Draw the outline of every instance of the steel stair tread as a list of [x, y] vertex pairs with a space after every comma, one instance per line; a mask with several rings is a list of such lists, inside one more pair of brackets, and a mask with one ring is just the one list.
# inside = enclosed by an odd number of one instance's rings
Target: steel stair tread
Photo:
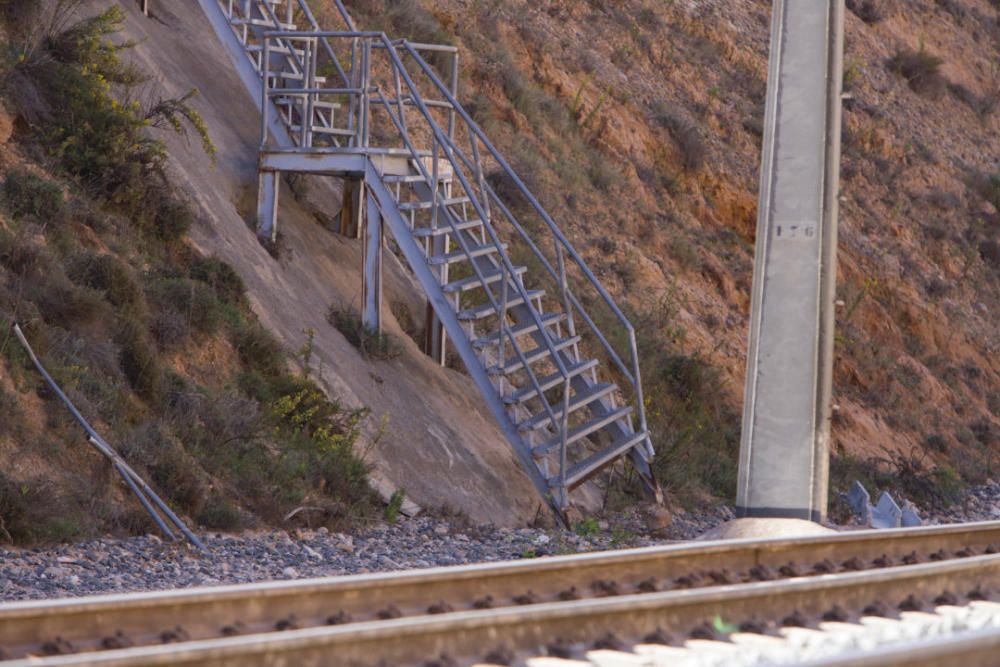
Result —
[[[498, 282], [503, 276], [503, 272], [499, 271], [484, 274], [483, 281], [475, 275], [448, 283], [443, 286], [443, 291], [448, 294], [460, 293], [481, 287]], [[514, 267], [514, 272], [508, 272], [508, 275], [519, 276], [527, 272], [527, 267]]]
[[[516, 325], [507, 332], [506, 339], [511, 336], [516, 337], [533, 333], [539, 330], [533, 319], [527, 323]], [[561, 312], [542, 314], [539, 317], [544, 327], [550, 327], [564, 322], [567, 318], [566, 314]], [[498, 331], [489, 335], [475, 339], [473, 342], [474, 347], [481, 349], [491, 345], [497, 345], [501, 336]]]
[[[581, 425], [570, 429], [566, 439], [567, 446], [594, 433], [615, 422], [630, 415], [633, 411], [632, 406], [624, 406], [606, 414], [600, 415]], [[545, 454], [560, 446], [562, 441], [562, 437], [558, 435], [533, 448], [533, 452], [536, 456]]]
[[[617, 389], [617, 385], [610, 383], [599, 383], [593, 385], [583, 392], [578, 393], [571, 397], [569, 409], [571, 414], [576, 411], [612, 393]], [[547, 412], [543, 411], [518, 424], [519, 431], [528, 432], [548, 425], [551, 421]], [[556, 419], [561, 419], [563, 407], [561, 403], [552, 408]]]
[[[491, 375], [507, 374], [516, 372], [524, 368], [524, 363], [512, 353], [502, 369], [497, 363], [487, 368], [487, 372]], [[540, 346], [523, 354], [525, 361], [529, 365], [551, 356], [550, 349], [546, 346]], [[580, 342], [582, 337], [579, 335], [559, 340], [553, 342], [552, 348], [557, 352], [564, 350]]]
[[[417, 201], [415, 202], [408, 202], [400, 203], [398, 208], [402, 211], [427, 210], [432, 209], [434, 201]], [[439, 202], [439, 206], [450, 206], [470, 202], [470, 198], [464, 197], [446, 198]]]
[[269, 18], [260, 19], [256, 18], [247, 19], [247, 18], [234, 17], [229, 19], [230, 24], [234, 26], [244, 26], [244, 25], [267, 28], [273, 31], [281, 31], [294, 32], [297, 27], [295, 24], [280, 22], [277, 24]]
[[[530, 384], [525, 387], [504, 398], [504, 402], [508, 404], [515, 404], [523, 402], [537, 396], [539, 392]], [[567, 367], [567, 374], [570, 379], [590, 370], [599, 365], [598, 359], [591, 359]], [[538, 380], [538, 384], [543, 392], [559, 385], [564, 379], [561, 373], [557, 372]]]
[[[498, 313], [492, 302], [488, 301], [476, 307], [460, 311], [458, 315], [459, 320], [464, 321], [468, 321], [482, 319]], [[525, 303], [525, 298], [516, 292], [509, 297], [506, 304], [508, 309]], [[533, 301], [540, 298], [545, 295], [545, 290], [527, 290], [526, 295], [528, 301]]]
[[440, 255], [433, 256], [428, 258], [428, 263], [432, 266], [438, 266], [466, 260], [470, 258], [476, 258], [498, 252], [500, 249], [496, 244], [489, 243], [470, 248], [468, 253], [461, 249]]
[[[637, 432], [622, 436], [608, 447], [569, 467], [566, 477], [566, 488], [571, 488], [587, 478], [591, 473], [602, 468], [606, 464], [622, 456], [645, 440], [649, 434], [645, 432]], [[550, 486], [557, 489], [561, 484], [559, 477], [556, 476], [548, 479]]]
[[437, 228], [421, 227], [413, 230], [413, 235], [419, 238], [424, 238], [440, 236], [447, 234], [453, 234], [457, 232], [468, 231], [476, 228], [482, 226], [483, 222], [479, 219], [463, 220], [457, 222], [454, 226], [450, 225], [445, 222], [441, 222]]
[[[426, 183], [428, 179], [425, 179], [422, 174], [397, 175], [387, 175], [383, 177], [383, 181], [389, 184], [403, 183], [407, 184], [416, 183]], [[453, 179], [453, 173], [438, 173], [438, 182], [451, 182]]]

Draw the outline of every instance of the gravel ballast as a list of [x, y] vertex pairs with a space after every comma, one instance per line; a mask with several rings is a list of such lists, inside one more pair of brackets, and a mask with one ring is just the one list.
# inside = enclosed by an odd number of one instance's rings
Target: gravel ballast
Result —
[[727, 507], [697, 513], [678, 515], [667, 529], [651, 529], [635, 515], [620, 517], [612, 521], [597, 520], [584, 522], [574, 531], [528, 528], [512, 529], [489, 526], [472, 526], [431, 517], [401, 518], [397, 523], [379, 525], [351, 536], [324, 529], [256, 532], [233, 535], [201, 533], [212, 556], [204, 556], [182, 543], [168, 543], [153, 535], [120, 539], [101, 539], [69, 545], [30, 549], [0, 549], [0, 600], [37, 599], [158, 590], [387, 571], [505, 560], [670, 543], [690, 539], [733, 516]]
[[[637, 511], [607, 519], [589, 520], [578, 524], [575, 531], [535, 528], [503, 528], [425, 516], [399, 519], [395, 524], [381, 524], [351, 535], [325, 530], [256, 531], [237, 534], [200, 533], [212, 555], [204, 556], [184, 543], [168, 543], [153, 535], [128, 538], [100, 539], [76, 544], [35, 548], [0, 548], [0, 601], [38, 599], [183, 588], [366, 573], [511, 560], [565, 554], [676, 543], [692, 539], [734, 517], [731, 509], [725, 506], [678, 514], [657, 527]], [[990, 482], [971, 489], [964, 504], [924, 515], [926, 524], [1000, 520], [1000, 482]]]

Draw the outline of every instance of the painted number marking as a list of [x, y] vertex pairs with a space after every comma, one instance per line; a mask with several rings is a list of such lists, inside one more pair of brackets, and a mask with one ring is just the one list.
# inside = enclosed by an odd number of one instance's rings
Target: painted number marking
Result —
[[810, 240], [816, 237], [817, 233], [817, 224], [810, 222], [797, 222], [793, 223], [776, 223], [774, 226], [774, 238], [782, 240]]

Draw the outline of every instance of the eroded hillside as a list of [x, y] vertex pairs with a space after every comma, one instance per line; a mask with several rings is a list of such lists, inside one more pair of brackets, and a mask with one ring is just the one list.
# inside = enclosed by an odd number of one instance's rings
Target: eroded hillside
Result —
[[[257, 118], [253, 106], [199, 11], [153, 0], [149, 19], [128, 2], [123, 23], [101, 38], [138, 41], [124, 57], [148, 75], [136, 114], [151, 113], [157, 100], [183, 100], [188, 137], [147, 125], [150, 118], [124, 118], [132, 139], [150, 131], [158, 151], [155, 175], [168, 177], [153, 198], [106, 188], [107, 151], [88, 145], [95, 128], [66, 128], [53, 95], [52, 62], [78, 75], [108, 67], [103, 51], [83, 52], [72, 20], [24, 32], [20, 0], [6, 1], [3, 41], [4, 112], [0, 116], [4, 194], [0, 225], [3, 310], [27, 322], [30, 337], [82, 405], [192, 517], [205, 525], [237, 526], [256, 517], [276, 521], [298, 507], [338, 521], [374, 511], [358, 483], [367, 462], [385, 496], [400, 487], [424, 505], [448, 505], [480, 520], [526, 522], [537, 513], [538, 501], [461, 370], [436, 368], [417, 348], [423, 303], [404, 265], [389, 262], [386, 290], [391, 354], [359, 351], [329, 320], [330, 309], [349, 312], [359, 303], [361, 245], [329, 231], [333, 194], [291, 182], [282, 195], [282, 246], [276, 258], [258, 243], [249, 223], [256, 172]], [[769, 3], [700, 1], [349, 0], [359, 26], [422, 42], [453, 42], [462, 49], [461, 98], [630, 315], [637, 327], [659, 474], [673, 503], [729, 499], [734, 491], [756, 213], [756, 195], [768, 45]], [[835, 485], [859, 475], [929, 502], [953, 501], [964, 483], [986, 479], [1000, 435], [1000, 328], [1000, 174], [996, 160], [1000, 13], [989, 0], [851, 0], [848, 25], [835, 422]], [[0, 515], [33, 526], [36, 499], [54, 497], [43, 532], [27, 527], [19, 539], [59, 538], [97, 529], [145, 530], [141, 517], [117, 515], [122, 493], [8, 340], [0, 339], [5, 360], [0, 365]], [[128, 81], [110, 81], [101, 103], [128, 101]], [[322, 21], [337, 28], [328, 0], [312, 1]], [[89, 16], [116, 4], [96, 1], [72, 4]], [[336, 459], [328, 456], [318, 432], [336, 435]], [[218, 153], [210, 156], [196, 139], [204, 128]], [[331, 472], [349, 463], [358, 474], [345, 481]]]

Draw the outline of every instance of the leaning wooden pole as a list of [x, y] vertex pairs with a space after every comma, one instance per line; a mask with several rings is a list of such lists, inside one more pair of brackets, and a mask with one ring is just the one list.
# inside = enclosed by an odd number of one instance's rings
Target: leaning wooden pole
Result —
[[830, 416], [832, 385], [843, 56], [844, 0], [775, 0], [773, 6], [771, 47], [761, 175], [760, 198], [736, 514], [743, 516], [800, 518], [818, 521], [825, 519], [827, 502]]

